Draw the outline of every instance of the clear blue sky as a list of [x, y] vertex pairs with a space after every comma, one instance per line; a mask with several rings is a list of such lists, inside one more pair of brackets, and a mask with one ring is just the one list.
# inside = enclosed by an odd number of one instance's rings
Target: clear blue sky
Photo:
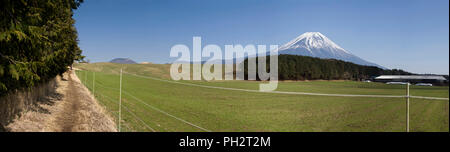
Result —
[[320, 32], [348, 51], [362, 58], [389, 68], [400, 68], [411, 72], [449, 74], [449, 0], [313, 0], [188, 0], [88, 0], [75, 12], [76, 26], [79, 33], [80, 46], [87, 58], [94, 62], [103, 62], [119, 57], [127, 57], [139, 62], [167, 63], [175, 59], [169, 57], [170, 48], [176, 44], [192, 45], [192, 36], [202, 36], [202, 45], [209, 44], [216, 44], [220, 46], [227, 44], [262, 44], [267, 45], [276, 44], [281, 45], [305, 32]]

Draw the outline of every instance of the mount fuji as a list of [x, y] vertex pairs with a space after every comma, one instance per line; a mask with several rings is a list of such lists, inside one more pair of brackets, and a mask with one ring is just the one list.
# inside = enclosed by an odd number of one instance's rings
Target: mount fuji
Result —
[[278, 53], [281, 54], [298, 55], [315, 57], [327, 59], [336, 59], [354, 63], [357, 64], [369, 66], [375, 66], [383, 69], [387, 69], [386, 68], [374, 63], [369, 62], [354, 55], [339, 46], [322, 34], [318, 32], [306, 32], [298, 37], [282, 46], [278, 49]]

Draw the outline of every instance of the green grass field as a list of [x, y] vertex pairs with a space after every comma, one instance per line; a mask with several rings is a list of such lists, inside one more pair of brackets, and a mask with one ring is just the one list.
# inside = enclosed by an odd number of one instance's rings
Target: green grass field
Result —
[[[404, 98], [337, 97], [301, 95], [278, 94], [217, 89], [186, 85], [139, 77], [124, 73], [122, 87], [122, 112], [121, 131], [251, 131], [312, 131], [316, 132], [329, 131], [405, 131], [406, 123], [406, 103]], [[118, 122], [119, 96], [119, 72], [122, 65], [124, 71], [134, 74], [170, 80], [169, 69], [170, 65], [154, 64], [147, 64], [125, 65], [106, 63], [98, 63], [94, 64], [78, 64], [74, 66], [87, 71], [77, 71], [78, 78], [93, 92], [93, 71], [95, 71], [95, 97], [109, 112]], [[277, 91], [347, 94], [382, 95], [405, 95], [405, 86], [397, 85], [388, 85], [380, 83], [369, 83], [349, 81], [293, 81], [279, 83]], [[410, 131], [422, 132], [429, 131], [449, 132], [449, 101], [417, 99], [410, 99]], [[180, 82], [212, 86], [257, 90], [261, 82], [253, 81], [182, 81]], [[417, 96], [443, 97], [448, 98], [449, 94], [448, 87], [441, 87], [411, 86], [411, 95]]]

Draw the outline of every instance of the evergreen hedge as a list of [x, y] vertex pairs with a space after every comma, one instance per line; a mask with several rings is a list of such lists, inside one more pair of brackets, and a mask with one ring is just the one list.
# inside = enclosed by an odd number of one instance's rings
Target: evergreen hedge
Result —
[[65, 72], [70, 65], [76, 60], [82, 60], [81, 51], [78, 45], [77, 32], [74, 26], [73, 11], [79, 7], [83, 0], [0, 0], [0, 97], [9, 91], [21, 88], [29, 88], [38, 83], [45, 82]]

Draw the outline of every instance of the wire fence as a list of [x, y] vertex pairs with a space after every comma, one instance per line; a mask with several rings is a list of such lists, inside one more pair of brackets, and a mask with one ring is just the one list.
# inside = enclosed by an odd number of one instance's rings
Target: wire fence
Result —
[[[151, 122], [147, 119], [143, 119], [144, 116], [140, 115], [139, 110], [130, 108], [128, 104], [132, 103], [127, 101], [134, 101], [142, 105], [148, 109], [171, 118], [177, 121], [190, 126], [201, 131], [210, 132], [212, 131], [192, 122], [188, 121], [148, 103], [122, 88], [122, 74], [125, 74], [141, 78], [154, 80], [168, 83], [213, 89], [249, 92], [259, 93], [278, 94], [300, 95], [317, 96], [340, 97], [355, 97], [378, 98], [395, 98], [406, 99], [401, 101], [406, 102], [406, 125], [405, 129], [408, 133], [410, 129], [409, 122], [410, 117], [409, 108], [409, 100], [412, 99], [441, 100], [448, 101], [450, 98], [418, 96], [411, 96], [409, 93], [409, 84], [407, 84], [405, 95], [373, 95], [351, 94], [332, 94], [322, 93], [300, 92], [276, 91], [266, 92], [262, 92], [258, 90], [213, 86], [167, 80], [154, 77], [140, 75], [124, 71], [121, 69], [119, 76], [119, 86], [107, 86], [100, 81], [96, 79], [96, 72], [84, 70], [76, 70], [80, 72], [79, 76], [84, 77], [81, 82], [90, 90], [94, 97], [102, 101], [107, 101], [105, 102], [101, 102], [114, 117], [118, 125], [118, 131], [143, 131], [150, 131], [154, 132], [161, 131], [171, 131], [160, 124]], [[119, 91], [116, 98], [105, 95], [107, 93], [116, 92]], [[123, 100], [124, 96], [131, 97]], [[123, 115], [122, 108], [125, 113], [129, 115]], [[88, 81], [90, 76], [92, 81]], [[158, 128], [151, 127], [152, 125]], [[102, 91], [99, 91], [100, 87]], [[130, 123], [131, 121], [135, 123]]]
[[[91, 91], [95, 98], [100, 99], [103, 101], [107, 101], [109, 104], [113, 104], [118, 105], [118, 109], [106, 109], [116, 117], [116, 120], [118, 131], [138, 131], [129, 126], [130, 123], [126, 123], [122, 124], [123, 122], [128, 120], [136, 122], [131, 124], [138, 124], [142, 125], [137, 128], [145, 128], [144, 131], [148, 131], [157, 132], [154, 128], [150, 127], [149, 122], [146, 122], [128, 107], [124, 102], [120, 103], [122, 98], [122, 94], [125, 95], [130, 96], [133, 100], [138, 102], [151, 109], [176, 120], [186, 124], [194, 127], [202, 131], [211, 132], [211, 130], [206, 129], [186, 120], [155, 107], [145, 102], [139, 98], [119, 87], [109, 87], [95, 80], [95, 72], [80, 70], [78, 70], [82, 72], [81, 77], [84, 77], [81, 82], [85, 85], [87, 89]], [[108, 96], [97, 90], [100, 88], [108, 90], [120, 91], [119, 96], [117, 99]], [[123, 115], [122, 110], [132, 116], [128, 118], [124, 118], [125, 115]], [[92, 83], [87, 79], [92, 76]], [[115, 107], [110, 105], [103, 105], [106, 107]], [[121, 129], [125, 124], [126, 130]]]

